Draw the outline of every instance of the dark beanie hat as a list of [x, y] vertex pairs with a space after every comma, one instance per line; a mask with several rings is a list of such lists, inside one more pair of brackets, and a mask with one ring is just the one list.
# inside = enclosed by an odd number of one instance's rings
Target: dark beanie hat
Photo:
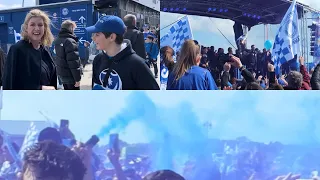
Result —
[[55, 142], [59, 144], [62, 144], [61, 135], [60, 137], [60, 133], [57, 129], [50, 127], [48, 127], [44, 129], [39, 133], [38, 139], [38, 143], [39, 142], [47, 140], [50, 140]]

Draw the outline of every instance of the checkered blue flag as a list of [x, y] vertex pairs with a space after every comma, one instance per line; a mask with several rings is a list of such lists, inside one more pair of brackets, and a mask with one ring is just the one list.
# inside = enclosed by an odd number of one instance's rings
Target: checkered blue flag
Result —
[[185, 40], [189, 39], [193, 39], [193, 35], [192, 32], [188, 18], [188, 16], [185, 16], [171, 26], [168, 33], [164, 35], [161, 39], [160, 44], [161, 47], [168, 46], [172, 47], [173, 48], [175, 52], [179, 51], [181, 47]]
[[37, 143], [38, 136], [39, 134], [39, 130], [38, 130], [33, 122], [32, 123], [31, 121], [30, 126], [26, 134], [22, 145], [20, 149], [19, 154], [20, 158], [23, 159], [24, 155], [24, 154], [28, 149], [29, 148], [34, 144]]
[[[165, 34], [161, 37], [160, 42], [160, 48], [167, 46], [170, 46], [175, 52], [179, 51], [183, 44], [185, 40], [192, 39], [193, 39], [193, 36], [190, 24], [188, 18], [188, 16], [185, 16], [173, 24], [172, 25], [169, 29], [168, 33]], [[160, 84], [161, 90], [165, 90], [166, 88], [169, 72], [166, 66], [162, 65], [161, 64], [160, 71]]]
[[293, 59], [296, 55], [300, 54], [300, 36], [298, 22], [298, 15], [296, 7], [296, 0], [294, 0], [291, 5], [284, 17], [280, 25], [280, 27], [275, 39], [275, 41], [272, 53], [272, 59], [275, 65], [276, 73], [277, 75], [281, 73], [281, 65], [288, 61]]

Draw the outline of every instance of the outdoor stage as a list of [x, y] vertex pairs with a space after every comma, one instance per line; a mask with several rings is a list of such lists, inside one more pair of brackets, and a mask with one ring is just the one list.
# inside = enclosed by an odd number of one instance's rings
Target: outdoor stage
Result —
[[[244, 25], [249, 29], [257, 25], [266, 24], [264, 25], [273, 24], [280, 24], [285, 14], [290, 6], [292, 1], [288, 0], [270, 0], [266, 1], [256, 0], [186, 0], [179, 0], [175, 1], [169, 0], [160, 0], [161, 10], [163, 12], [184, 14], [187, 15], [193, 15], [225, 19], [233, 20], [237, 25]], [[312, 24], [308, 24], [308, 20], [307, 13], [320, 13], [320, 11], [301, 3], [297, 3], [298, 8], [299, 22], [301, 37], [301, 56], [305, 57], [307, 63], [309, 63], [309, 57], [310, 41], [309, 37], [310, 31], [307, 27]], [[235, 39], [238, 39], [239, 30], [234, 27], [235, 35]]]

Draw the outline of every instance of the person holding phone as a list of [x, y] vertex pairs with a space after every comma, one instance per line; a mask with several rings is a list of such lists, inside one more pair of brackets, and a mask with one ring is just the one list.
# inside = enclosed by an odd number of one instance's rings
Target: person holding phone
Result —
[[117, 134], [111, 134], [109, 137], [109, 149], [107, 153], [107, 155], [115, 170], [116, 174], [118, 180], [127, 180], [126, 176], [119, 161], [121, 150], [120, 152], [119, 141], [119, 135]]
[[4, 66], [3, 81], [3, 90], [53, 90], [57, 89], [57, 81], [56, 66], [53, 61], [53, 58], [49, 49], [51, 47], [53, 40], [53, 36], [50, 29], [50, 19], [46, 13], [38, 9], [32, 9], [26, 16], [24, 23], [22, 24], [21, 33], [22, 40], [11, 46]]

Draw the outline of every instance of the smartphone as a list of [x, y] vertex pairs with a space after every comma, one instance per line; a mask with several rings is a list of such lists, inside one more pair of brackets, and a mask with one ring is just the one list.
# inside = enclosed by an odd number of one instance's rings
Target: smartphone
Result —
[[109, 139], [109, 148], [113, 150], [114, 152], [118, 152], [120, 151], [119, 146], [119, 134], [110, 134]]
[[95, 135], [93, 135], [85, 144], [86, 146], [93, 147], [100, 141], [99, 137]]
[[69, 120], [61, 119], [60, 122], [60, 128], [70, 127], [69, 126]]

